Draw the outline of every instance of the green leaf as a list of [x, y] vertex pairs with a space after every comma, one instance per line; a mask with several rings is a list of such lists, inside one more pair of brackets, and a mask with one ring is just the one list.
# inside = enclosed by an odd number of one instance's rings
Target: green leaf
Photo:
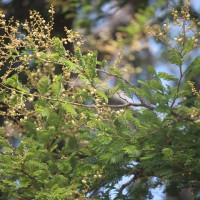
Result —
[[14, 88], [16, 88], [18, 84], [17, 85], [18, 80], [18, 76], [19, 75], [15, 74], [9, 78], [7, 78], [4, 82], [4, 84], [11, 86]]
[[18, 78], [18, 74], [15, 74], [9, 78], [7, 78], [4, 82], [5, 85], [8, 85], [13, 87], [14, 88], [15, 88], [20, 91], [27, 93], [29, 92], [29, 89], [27, 88], [19, 82]]
[[172, 149], [168, 148], [164, 148], [162, 151], [163, 155], [167, 157], [169, 157], [173, 155], [174, 153]]
[[133, 88], [132, 88], [127, 84], [123, 81], [121, 80], [119, 80], [117, 85], [118, 89], [121, 89], [124, 93], [126, 95], [130, 98], [134, 97], [133, 96]]
[[88, 55], [84, 57], [85, 59], [86, 67], [85, 65], [85, 70], [87, 74], [90, 78], [95, 78], [97, 75], [96, 71], [97, 57], [97, 51], [93, 51], [95, 52], [91, 52], [90, 55]]
[[171, 112], [171, 108], [168, 106], [162, 104], [161, 106], [159, 103], [159, 105], [154, 108], [154, 109], [156, 112], [165, 113], [170, 113]]
[[37, 100], [34, 107], [35, 107], [36, 112], [37, 112], [43, 116], [44, 116], [48, 117], [50, 113], [50, 111], [49, 106], [50, 106], [46, 100]]
[[165, 88], [164, 87], [162, 84], [163, 83], [159, 80], [152, 79], [152, 80], [147, 81], [146, 86], [147, 87], [151, 88], [150, 89], [158, 91], [158, 90], [163, 92]]
[[194, 77], [200, 73], [200, 57], [196, 57], [195, 59], [189, 66], [184, 73], [185, 74], [187, 74], [186, 81], [189, 81]]
[[138, 131], [139, 130], [143, 128], [141, 124], [141, 121], [137, 118], [133, 117], [132, 116], [131, 121]]
[[140, 96], [144, 98], [150, 102], [154, 104], [156, 104], [156, 101], [153, 96], [154, 94], [151, 89], [144, 84], [145, 83], [141, 81], [137, 81], [142, 84], [142, 88], [135, 88], [135, 93]]
[[173, 50], [166, 50], [165, 52], [167, 55], [168, 61], [173, 64], [175, 64], [179, 66], [183, 63], [183, 59], [181, 55], [176, 49], [171, 49]]
[[[67, 183], [68, 179], [67, 181], [67, 178], [62, 175], [55, 175], [52, 181], [53, 181], [55, 185], [50, 189], [52, 190], [56, 189], [56, 185], [59, 185], [59, 187]], [[62, 192], [63, 194], [63, 191]]]
[[[48, 115], [47, 120], [47, 124], [45, 125], [52, 127], [53, 126], [57, 126], [55, 127], [59, 126], [59, 125], [62, 121], [62, 119], [60, 115], [55, 112], [51, 112], [51, 110], [48, 114], [47, 112]], [[47, 107], [46, 109], [48, 109]]]
[[50, 53], [49, 55], [49, 59], [53, 62], [58, 62], [61, 57], [61, 55], [57, 52], [53, 52], [55, 53]]
[[157, 75], [157, 73], [154, 67], [150, 66], [147, 67], [147, 68], [149, 72], [153, 75]]
[[3, 150], [5, 153], [10, 153], [14, 150], [12, 148], [8, 147], [4, 147]]
[[41, 95], [42, 93], [42, 95], [47, 93], [48, 92], [49, 92], [51, 86], [51, 82], [49, 77], [43, 77], [39, 80], [38, 85], [38, 90]]
[[67, 173], [68, 172], [72, 170], [72, 167], [69, 161], [65, 160], [61, 161], [63, 162], [58, 162], [57, 165], [58, 169], [62, 171]]
[[78, 48], [76, 48], [75, 51], [75, 55], [77, 58], [79, 62], [79, 65], [83, 67], [86, 67], [86, 64], [84, 60], [80, 49]]
[[150, 66], [148, 66], [148, 71], [153, 75], [153, 79], [149, 80], [145, 83], [141, 83], [147, 87], [151, 88], [152, 90], [156, 90], [156, 91], [158, 90], [164, 92], [165, 88], [163, 85], [161, 80], [154, 67]]
[[89, 84], [91, 82], [87, 79], [89, 78], [85, 76], [86, 75], [80, 74], [77, 76], [82, 79], [82, 80], [85, 84]]
[[116, 67], [110, 67], [109, 69], [112, 74], [116, 75], [121, 78], [122, 76], [122, 75]]
[[77, 113], [73, 107], [72, 105], [65, 103], [61, 103], [62, 108], [66, 111], [67, 111], [67, 113], [71, 114], [73, 116], [77, 115]]
[[97, 94], [104, 99], [107, 104], [108, 102], [108, 98], [104, 91], [100, 90], [99, 91], [98, 89]]
[[97, 64], [101, 66], [101, 67], [105, 67], [107, 64], [108, 63], [107, 60], [103, 60], [101, 61], [97, 61]]
[[161, 168], [157, 173], [158, 175], [163, 177], [165, 179], [170, 177], [174, 175], [175, 174], [174, 170], [168, 167], [169, 168]]
[[19, 179], [20, 187], [24, 188], [23, 187], [25, 188], [29, 186], [30, 184], [30, 180], [26, 177], [21, 176]]
[[186, 54], [192, 50], [193, 48], [193, 42], [194, 44], [193, 40], [188, 38], [185, 45], [184, 46], [184, 54]]
[[61, 57], [61, 55], [64, 55], [65, 57], [66, 51], [64, 47], [63, 44], [59, 38], [57, 37], [56, 37], [52, 38], [52, 39], [54, 51], [59, 53]]
[[51, 88], [52, 88], [53, 96], [57, 96], [60, 95], [63, 88], [62, 81], [63, 78], [62, 75], [55, 75], [53, 78], [53, 82]]
[[33, 173], [34, 177], [37, 177], [38, 180], [43, 182], [44, 180], [48, 178], [49, 174], [49, 171], [46, 169], [39, 169]]
[[0, 101], [4, 101], [6, 97], [6, 91], [0, 91]]
[[39, 53], [39, 57], [44, 60], [48, 59], [48, 54], [45, 52], [37, 52]]
[[130, 145], [123, 148], [124, 151], [132, 156], [136, 157], [140, 156], [140, 152], [137, 148], [137, 147], [133, 145]]
[[123, 161], [124, 153], [119, 153], [117, 154], [112, 156], [110, 160], [111, 163], [121, 163]]
[[158, 75], [159, 78], [169, 81], [177, 81], [178, 79], [174, 76], [163, 72], [159, 72]]

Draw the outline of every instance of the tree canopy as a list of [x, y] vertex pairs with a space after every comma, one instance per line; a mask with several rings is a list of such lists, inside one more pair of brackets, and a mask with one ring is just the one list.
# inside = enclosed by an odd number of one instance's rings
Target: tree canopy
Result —
[[[152, 35], [168, 48], [162, 56], [178, 70], [179, 74], [172, 74], [162, 71], [158, 72], [149, 62], [148, 68], [149, 78], [145, 80], [138, 80], [136, 84], [125, 78], [120, 65], [124, 58], [119, 55], [112, 64], [104, 59], [99, 59], [97, 50], [85, 48], [85, 38], [75, 30], [65, 27], [63, 29], [66, 36], [62, 37], [54, 32], [55, 21], [54, 16], [56, 11], [52, 5], [48, 10], [49, 20], [43, 18], [39, 11], [30, 11], [29, 19], [22, 21], [11, 18], [7, 20], [4, 13], [0, 11], [0, 61], [1, 71], [0, 92], [1, 108], [0, 113], [3, 117], [3, 123], [0, 129], [0, 199], [132, 199], [152, 199], [151, 189], [161, 185], [166, 185], [166, 191], [173, 195], [177, 195], [182, 189], [187, 188], [191, 190], [190, 199], [198, 194], [200, 182], [199, 172], [200, 168], [199, 151], [200, 142], [199, 138], [200, 126], [200, 95], [197, 84], [193, 80], [200, 71], [199, 63], [200, 58], [197, 54], [192, 60], [189, 56], [199, 48], [199, 33], [198, 29], [200, 22], [191, 15], [188, 0], [179, 11], [169, 6], [173, 21], [166, 20], [159, 25], [147, 25], [145, 16], [137, 31], [141, 31], [140, 27], [147, 27], [143, 31], [147, 36]], [[130, 37], [133, 33], [130, 24], [124, 28]], [[176, 37], [172, 33], [173, 27], [177, 27]], [[117, 97], [121, 102], [111, 102]], [[142, 20], [142, 15], [137, 14], [138, 19]], [[123, 179], [121, 186], [116, 185]], [[130, 41], [128, 36], [125, 45]]]

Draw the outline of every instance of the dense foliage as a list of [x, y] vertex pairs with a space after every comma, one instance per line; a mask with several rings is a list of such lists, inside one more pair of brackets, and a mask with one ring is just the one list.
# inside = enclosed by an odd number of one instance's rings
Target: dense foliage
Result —
[[[82, 54], [83, 38], [76, 32], [65, 28], [66, 38], [59, 38], [52, 35], [54, 20], [54, 7], [49, 8], [51, 21], [46, 22], [37, 11], [30, 11], [30, 19], [22, 23], [13, 19], [6, 21], [4, 13], [0, 13], [0, 43], [1, 89], [0, 87], [1, 113], [4, 117], [4, 124], [1, 128], [0, 149], [0, 193], [1, 199], [72, 199], [99, 198], [110, 199], [111, 192], [115, 191], [116, 199], [139, 199], [152, 198], [149, 189], [168, 182], [168, 186], [178, 191], [184, 188], [192, 188], [193, 192], [197, 192], [200, 184], [199, 138], [200, 124], [200, 95], [191, 79], [200, 71], [198, 56], [192, 60], [188, 66], [185, 65], [188, 55], [198, 48], [199, 35], [197, 28], [200, 22], [190, 17], [189, 6], [187, 3], [180, 12], [170, 7], [173, 17], [173, 25], [166, 21], [162, 26], [147, 27], [147, 31], [168, 46], [165, 57], [180, 71], [177, 76], [161, 72], [157, 73], [152, 66], [147, 67], [152, 77], [146, 81], [139, 81], [139, 87], [124, 78], [118, 69], [120, 57], [113, 66], [108, 66], [106, 61], [97, 61], [97, 51], [90, 51], [86, 54]], [[181, 30], [174, 39], [169, 37], [172, 26], [176, 26]], [[122, 103], [118, 105], [112, 105], [109, 100], [117, 94]], [[64, 46], [70, 43], [74, 45], [74, 53], [69, 52]], [[129, 178], [119, 187], [115, 186], [125, 176]], [[109, 81], [116, 80], [116, 87], [109, 87]], [[150, 181], [153, 177], [158, 179], [154, 182]]]

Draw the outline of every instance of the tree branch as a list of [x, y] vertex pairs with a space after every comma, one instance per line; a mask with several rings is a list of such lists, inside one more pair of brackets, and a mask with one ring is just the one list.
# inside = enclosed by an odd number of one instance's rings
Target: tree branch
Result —
[[128, 181], [126, 183], [122, 184], [123, 185], [119, 188], [117, 197], [115, 198], [116, 200], [120, 198], [124, 189], [133, 183], [135, 183], [135, 182], [138, 178], [142, 177], [141, 173], [141, 169], [139, 169], [134, 173], [134, 177], [133, 177]]
[[89, 105], [73, 102], [68, 102], [63, 100], [47, 97], [39, 95], [33, 94], [28, 93], [20, 91], [14, 88], [11, 88], [2, 84], [0, 84], [4, 87], [9, 90], [14, 91], [21, 94], [29, 96], [33, 96], [39, 98], [43, 98], [47, 100], [54, 101], [62, 103], [70, 104], [71, 105], [80, 107], [95, 108], [107, 107], [114, 108], [125, 108], [130, 106], [139, 107], [144, 107], [149, 109], [152, 110], [154, 109], [154, 107], [143, 102], [141, 103], [128, 103], [120, 105], [111, 105], [107, 104], [97, 105], [99, 106], [95, 105]]

